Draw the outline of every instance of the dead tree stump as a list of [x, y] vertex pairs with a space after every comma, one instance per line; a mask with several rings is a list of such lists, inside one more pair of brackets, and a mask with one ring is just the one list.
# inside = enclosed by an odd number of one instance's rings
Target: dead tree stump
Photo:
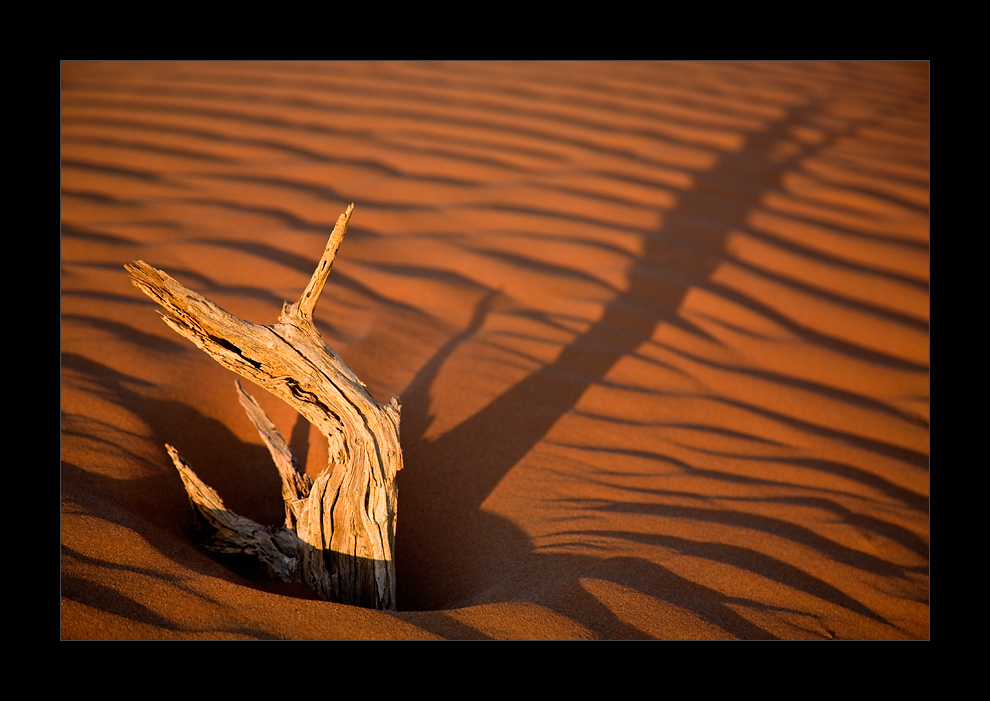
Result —
[[210, 535], [204, 544], [213, 551], [253, 555], [270, 575], [288, 582], [304, 582], [324, 600], [386, 610], [395, 610], [394, 548], [397, 498], [395, 478], [403, 463], [399, 437], [400, 405], [397, 397], [382, 407], [371, 397], [364, 384], [326, 344], [313, 322], [313, 311], [325, 284], [353, 208], [353, 203], [338, 219], [319, 264], [298, 302], [286, 305], [274, 326], [262, 326], [241, 320], [141, 260], [125, 265], [135, 285], [165, 309], [164, 321], [225, 367], [243, 376], [284, 400], [321, 431], [329, 443], [329, 465], [314, 481], [301, 469], [280, 433], [250, 395], [236, 382], [240, 401], [265, 442], [280, 473], [286, 517], [284, 527], [268, 528], [227, 510], [217, 493], [199, 480], [192, 469], [172, 446], [166, 445], [195, 510], [209, 526]]

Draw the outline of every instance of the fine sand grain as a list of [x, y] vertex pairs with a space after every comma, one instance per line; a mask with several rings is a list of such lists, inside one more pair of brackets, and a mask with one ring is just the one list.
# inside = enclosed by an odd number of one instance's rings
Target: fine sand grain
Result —
[[[68, 639], [928, 639], [929, 628], [929, 83], [927, 63], [154, 63], [61, 63], [61, 467], [61, 638]], [[397, 559], [399, 613], [385, 613], [316, 601], [305, 588], [272, 582], [249, 566], [203, 552], [188, 532], [193, 513], [163, 444], [173, 443], [234, 511], [267, 524], [282, 521], [277, 472], [237, 401], [233, 376], [162, 323], [155, 306], [131, 285], [122, 264], [141, 258], [245, 320], [268, 324], [303, 290], [338, 215], [353, 201], [355, 212], [315, 318], [324, 337], [381, 402], [400, 394], [405, 467], [399, 476]], [[277, 399], [250, 387], [313, 477], [327, 464], [322, 437]]]

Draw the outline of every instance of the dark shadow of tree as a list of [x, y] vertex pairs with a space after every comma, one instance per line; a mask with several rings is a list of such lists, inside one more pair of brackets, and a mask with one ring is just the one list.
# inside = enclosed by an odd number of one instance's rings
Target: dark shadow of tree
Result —
[[[600, 320], [566, 346], [558, 357], [505, 391], [478, 413], [433, 441], [421, 438], [429, 423], [430, 390], [439, 370], [456, 347], [477, 333], [498, 298], [495, 291], [482, 299], [469, 326], [445, 345], [421, 370], [403, 394], [402, 432], [406, 467], [399, 475], [398, 596], [401, 610], [437, 614], [415, 617], [416, 624], [445, 637], [482, 638], [483, 633], [442, 614], [443, 609], [521, 597], [575, 620], [601, 639], [647, 638], [584, 588], [578, 580], [598, 577], [691, 611], [737, 638], [770, 638], [774, 635], [740, 615], [736, 609], [755, 605], [685, 578], [657, 563], [637, 558], [552, 553], [537, 548], [513, 523], [480, 510], [487, 496], [593, 385], [601, 381], [619, 360], [643, 346], [661, 322], [704, 337], [706, 333], [677, 314], [690, 287], [714, 288], [710, 275], [723, 257], [728, 232], [747, 229], [746, 219], [765, 193], [781, 187], [782, 177], [808, 150], [779, 154], [795, 128], [811, 123], [830, 134], [818, 150], [866, 125], [867, 121], [822, 120], [822, 104], [811, 103], [793, 110], [749, 137], [738, 151], [721, 153], [710, 170], [693, 173], [695, 187], [682, 193], [659, 231], [643, 233], [643, 254], [629, 267], [627, 287], [608, 304]], [[92, 379], [108, 399], [154, 424], [159, 445], [183, 435], [182, 451], [234, 510], [262, 521], [278, 521], [282, 512], [277, 479], [264, 448], [242, 444], [227, 428], [180, 403], [150, 399], [131, 385], [139, 381], [83, 356], [62, 355], [62, 365]], [[820, 579], [767, 554], [727, 544], [703, 543], [667, 534], [574, 531], [575, 540], [599, 535], [652, 545], [748, 570], [872, 619], [884, 621], [868, 607]], [[106, 513], [107, 501], [121, 506], [108, 517], [145, 534], [163, 553], [173, 548], [167, 537], [139, 524], [140, 502], [151, 494], [169, 493], [176, 525], [188, 522], [188, 505], [172, 474], [128, 482], [95, 476], [71, 465], [62, 466], [63, 496]], [[577, 504], [579, 508], [602, 511], [637, 510], [687, 520], [727, 523], [785, 536], [806, 546], [836, 555], [867, 571], [898, 575], [897, 566], [840, 549], [836, 544], [798, 526], [740, 512], [687, 510], [614, 501]], [[100, 585], [71, 577], [62, 581], [64, 596], [134, 619], [167, 628], [171, 624], [133, 599], [122, 600]], [[795, 335], [855, 357], [906, 368], [905, 361], [809, 330], [732, 290], [718, 292], [788, 328]], [[892, 524], [875, 522], [822, 499], [814, 502], [920, 553], [927, 545]], [[73, 320], [119, 334], [158, 353], [178, 351], [178, 344], [93, 317], [77, 317]], [[213, 200], [197, 200], [191, 193], [188, 200], [270, 216], [296, 230], [325, 234], [324, 227], [279, 210]], [[312, 263], [265, 245], [205, 241], [217, 245], [233, 245], [309, 274]], [[808, 467], [877, 486], [875, 477], [836, 463], [813, 461]], [[336, 278], [337, 283], [408, 313], [417, 308], [381, 298], [357, 280]], [[301, 418], [292, 431], [291, 447], [305, 463], [308, 426]], [[925, 497], [888, 486], [885, 493], [917, 509], [926, 508]], [[115, 169], [112, 175], [159, 182], [157, 173]], [[224, 464], [195, 461], [198, 439], [204, 454], [229, 456]], [[64, 233], [114, 244], [106, 235], [78, 229]], [[299, 189], [296, 183], [263, 177], [258, 184]], [[319, 187], [315, 194], [335, 200], [340, 194]], [[896, 455], [920, 465], [927, 455]], [[263, 577], [238, 572], [263, 589]], [[82, 561], [86, 556], [65, 548], [63, 555]], [[93, 163], [62, 164], [92, 171]], [[896, 317], [896, 321], [921, 326], [923, 321]], [[867, 445], [867, 449], [888, 450], [884, 445]], [[508, 262], [526, 266], [526, 258]]]
[[[530, 600], [575, 620], [601, 638], [641, 638], [645, 634], [624, 622], [580, 585], [579, 578], [600, 577], [695, 612], [737, 638], [770, 638], [774, 635], [740, 616], [733, 607], [741, 602], [676, 574], [659, 564], [639, 559], [546, 553], [535, 549], [527, 537], [508, 521], [481, 511], [482, 502], [517, 463], [544, 438], [557, 421], [575, 407], [580, 397], [619, 361], [649, 340], [660, 322], [706, 337], [706, 333], [677, 314], [689, 287], [711, 287], [710, 275], [722, 258], [728, 232], [746, 229], [747, 217], [768, 190], [780, 188], [783, 176], [808, 149], [781, 156], [780, 144], [793, 143], [792, 130], [809, 122], [830, 133], [820, 149], [866, 125], [863, 121], [840, 124], [821, 119], [821, 105], [812, 103], [795, 109], [760, 132], [750, 134], [742, 148], [721, 154], [712, 169], [694, 174], [695, 187], [680, 194], [676, 208], [664, 214], [663, 228], [644, 237], [643, 253], [628, 270], [628, 287], [608, 304], [600, 320], [566, 346], [557, 359], [519, 381], [470, 418], [433, 440], [420, 438], [428, 423], [429, 391], [440, 363], [453, 350], [449, 346], [421, 371], [403, 395], [403, 438], [406, 469], [398, 476], [401, 498], [397, 550], [399, 601], [401, 610], [447, 609], [482, 602], [500, 594], [497, 583], [554, 573], [550, 581], [564, 580], [567, 586], [548, 596], [535, 592]], [[812, 575], [766, 555], [736, 546], [698, 543], [657, 534], [650, 542], [707, 559], [742, 567], [878, 621], [883, 619], [868, 607]], [[827, 337], [787, 322], [794, 334], [858, 358], [877, 360], [879, 354], [843, 340]], [[798, 540], [828, 551], [835, 545], [801, 532]], [[780, 525], [750, 519], [745, 526], [763, 531]], [[479, 305], [473, 326], [479, 328], [490, 298]], [[611, 536], [633, 540], [648, 536], [615, 532]], [[863, 567], [895, 567], [859, 560]], [[752, 300], [736, 300], [761, 313]], [[879, 361], [903, 364], [901, 360], [880, 356]]]

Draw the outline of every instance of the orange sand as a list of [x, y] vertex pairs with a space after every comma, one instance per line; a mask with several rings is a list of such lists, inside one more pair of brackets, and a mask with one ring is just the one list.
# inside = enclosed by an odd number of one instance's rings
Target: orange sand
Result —
[[[929, 635], [929, 89], [926, 63], [69, 63], [61, 64], [61, 636], [66, 639], [926, 639]], [[142, 258], [246, 320], [270, 324], [305, 285], [339, 213], [352, 201], [357, 207], [316, 316], [325, 338], [382, 402], [402, 396], [405, 467], [399, 478], [398, 614], [318, 602], [304, 588], [272, 582], [249, 567], [204, 553], [187, 533], [192, 511], [162, 444], [172, 442], [235, 512], [271, 524], [282, 519], [276, 470], [236, 399], [233, 376], [162, 323], [154, 305], [130, 284], [123, 263]], [[327, 460], [322, 438], [279, 400], [254, 392], [314, 477]]]

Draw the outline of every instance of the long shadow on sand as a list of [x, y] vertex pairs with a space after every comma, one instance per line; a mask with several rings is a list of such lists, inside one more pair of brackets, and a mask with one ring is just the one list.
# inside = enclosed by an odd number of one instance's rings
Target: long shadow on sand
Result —
[[[531, 601], [574, 619], [602, 638], [638, 638], [645, 634], [621, 620], [582, 587], [578, 578], [601, 577], [692, 611], [738, 638], [771, 638], [772, 634], [735, 613], [733, 598], [679, 576], [658, 564], [636, 559], [539, 553], [515, 525], [481, 511], [481, 504], [503, 478], [571, 410], [589, 387], [602, 380], [615, 364], [651, 338], [658, 323], [672, 324], [692, 334], [707, 335], [677, 314], [690, 286], [705, 286], [723, 254], [728, 232], [746, 228], [747, 214], [757, 207], [764, 192], [781, 186], [783, 176], [806, 151], [779, 157], [779, 145], [789, 139], [793, 129], [815, 119], [819, 107], [813, 104], [794, 111], [750, 137], [739, 151], [721, 154], [712, 169], [694, 174], [696, 187], [680, 195], [677, 208], [664, 214], [663, 229], [645, 238], [642, 255], [628, 270], [628, 287], [608, 305], [599, 321], [569, 344], [556, 359], [505, 391], [478, 413], [433, 441], [423, 440], [430, 388], [441, 359], [426, 366], [403, 394], [403, 438], [406, 468], [399, 476], [401, 503], [397, 543], [399, 603], [403, 611], [446, 609], [498, 600], [500, 583], [516, 582], [506, 594], [526, 597], [526, 581], [550, 572], [549, 581], [568, 583], [547, 594], [532, 586]], [[876, 620], [884, 620], [866, 606], [811, 575], [753, 551], [702, 546], [657, 535], [658, 544], [749, 569]], [[893, 361], [850, 343], [827, 337], [811, 339], [855, 357]], [[822, 147], [864, 124], [847, 122], [841, 130], [834, 129]], [[809, 338], [807, 329], [796, 328], [791, 330]], [[812, 547], [829, 547], [815, 540]]]

